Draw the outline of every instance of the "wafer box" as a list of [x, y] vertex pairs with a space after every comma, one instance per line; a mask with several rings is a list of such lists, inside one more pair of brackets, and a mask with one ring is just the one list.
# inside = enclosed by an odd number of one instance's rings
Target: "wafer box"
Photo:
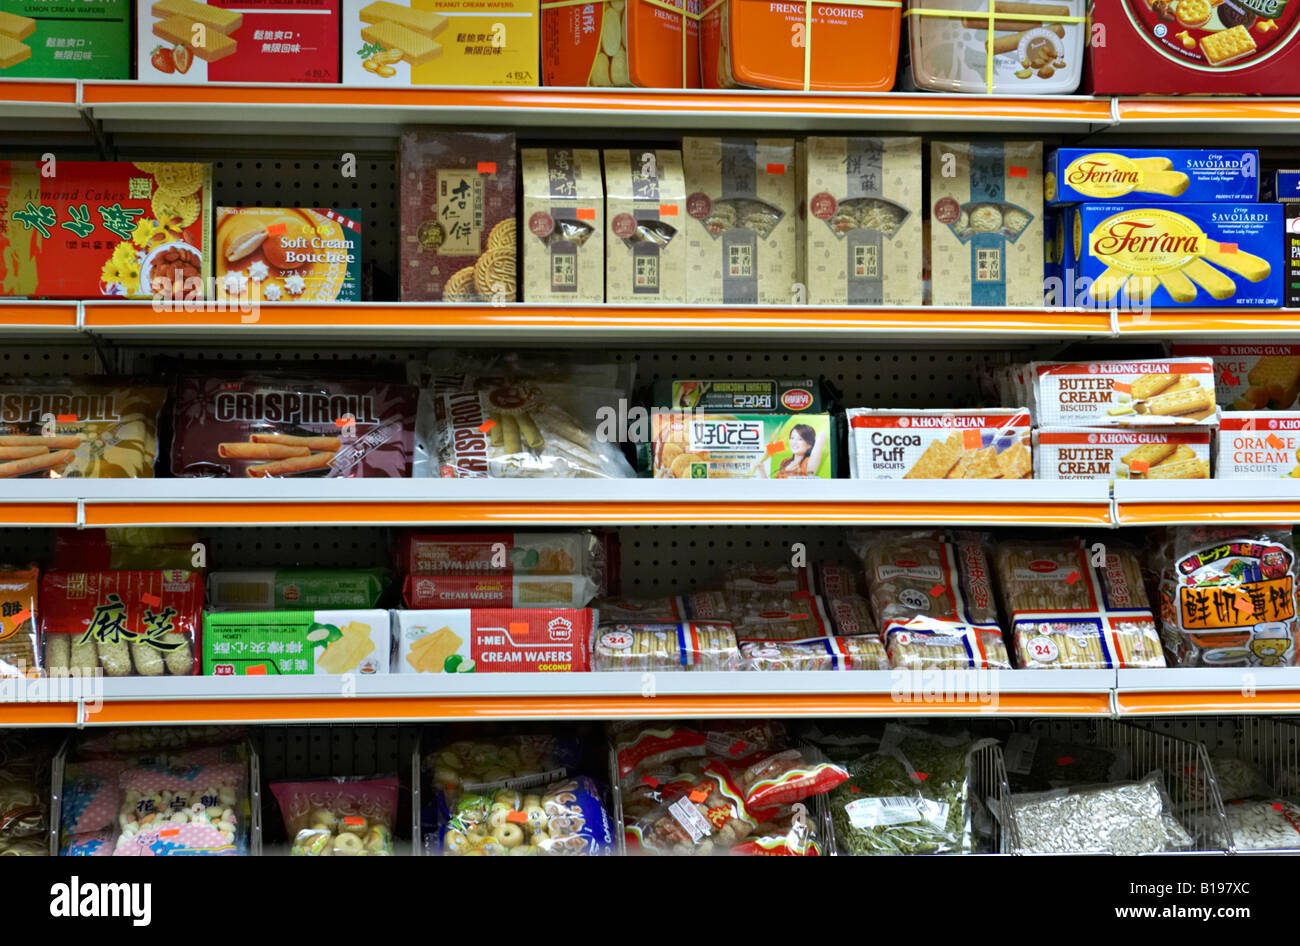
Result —
[[390, 612], [383, 609], [360, 610], [213, 612], [204, 613], [203, 652], [203, 675], [310, 675], [356, 673], [368, 675], [390, 673], [392, 641]]
[[128, 0], [82, 0], [78, 2], [61, 2], [57, 0], [0, 0], [0, 78], [31, 78], [126, 79], [131, 77], [130, 39], [130, 5]]
[[398, 650], [397, 673], [582, 672], [590, 670], [590, 639], [598, 621], [592, 609], [455, 609], [451, 610], [394, 611]]

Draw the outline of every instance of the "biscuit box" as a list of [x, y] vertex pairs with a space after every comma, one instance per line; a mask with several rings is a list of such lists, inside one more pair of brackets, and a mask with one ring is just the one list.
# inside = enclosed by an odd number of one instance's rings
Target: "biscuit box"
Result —
[[740, 411], [751, 413], [821, 413], [827, 410], [818, 382], [812, 379], [751, 379], [733, 380], [703, 379], [663, 379], [656, 382], [652, 390], [652, 400], [654, 408], [712, 413], [726, 413]]
[[644, 150], [608, 149], [604, 151], [605, 184], [606, 254], [605, 298], [610, 304], [683, 303], [686, 299], [686, 198], [681, 152], [674, 150]]
[[933, 305], [953, 306], [1042, 306], [1044, 296], [1044, 239], [1041, 142], [931, 142], [930, 184], [930, 262]]
[[807, 140], [807, 172], [808, 216], [806, 271], [809, 303], [835, 305], [921, 305], [922, 279], [917, 260], [921, 258], [923, 210], [920, 138], [856, 138], [812, 137]]
[[598, 614], [590, 609], [482, 609], [394, 611], [398, 650], [397, 673], [586, 672], [590, 670], [590, 645]]
[[[575, 86], [671, 88], [696, 88], [700, 87], [699, 0], [667, 0], [663, 4], [637, 0], [596, 0], [590, 3], [542, 5], [542, 84], [549, 86]], [[686, 16], [672, 10], [681, 10], [685, 2]], [[685, 39], [681, 31], [684, 18], [686, 31]]]
[[339, 0], [260, 0], [256, 4], [237, 0], [140, 0], [137, 7], [137, 78], [148, 82], [268, 82], [335, 83], [339, 81]]
[[715, 138], [686, 137], [682, 142], [687, 195], [687, 301], [696, 304], [789, 304], [802, 274], [800, 243], [803, 226], [800, 216], [801, 177], [793, 139]]
[[1212, 360], [1215, 376], [1216, 400], [1227, 411], [1286, 410], [1294, 407], [1300, 392], [1300, 344], [1232, 344], [1216, 345], [1194, 344], [1174, 344], [1171, 355], [1178, 358], [1187, 357]]
[[360, 209], [217, 207], [216, 276], [218, 293], [276, 302], [361, 301], [361, 258], [363, 239]]
[[852, 408], [847, 410], [851, 479], [1026, 479], [1032, 477], [1032, 454], [1030, 448], [1031, 415], [1023, 408], [998, 408], [978, 410], [903, 410]]
[[1051, 152], [1045, 163], [1044, 197], [1049, 205], [1055, 205], [1097, 201], [1109, 203], [1186, 203], [1224, 201], [1251, 203], [1258, 201], [1260, 188], [1259, 156], [1257, 150], [1229, 150], [1121, 149], [1098, 151], [1081, 148], [1061, 148]]
[[1175, 94], [1211, 94], [1300, 95], [1300, 5], [1286, 0], [1128, 0], [1095, 0], [1091, 5], [1093, 43], [1088, 50], [1090, 91], [1102, 94], [1166, 95]]
[[401, 295], [403, 301], [512, 302], [516, 300], [516, 150], [514, 133], [415, 128], [402, 131], [399, 148]]
[[368, 610], [318, 610], [235, 612], [205, 612], [203, 618], [203, 675], [310, 675], [356, 673], [366, 675], [391, 673], [392, 637], [390, 611], [372, 609]]
[[1185, 424], [1212, 426], [1217, 422], [1213, 364], [1207, 359], [1188, 358], [1141, 361], [1091, 362], [1068, 363], [1038, 362], [1028, 366], [1033, 395], [1031, 409], [1039, 427], [1068, 426], [1161, 426]]
[[523, 238], [523, 302], [600, 303], [604, 301], [604, 198], [599, 150], [593, 149], [549, 148], [524, 148], [520, 154], [523, 189], [523, 218], [526, 228]]
[[387, 570], [376, 568], [336, 569], [313, 569], [292, 568], [266, 571], [222, 571], [209, 574], [206, 581], [208, 605], [212, 610], [294, 610], [319, 608], [340, 609], [371, 609], [377, 605], [392, 577]]
[[1282, 205], [1255, 203], [1203, 203], [1160, 206], [1105, 204], [1080, 204], [1070, 210], [1071, 223], [1063, 228], [1067, 244], [1065, 265], [1072, 268], [1083, 305], [1136, 309], [1186, 306], [1209, 307], [1280, 307], [1283, 285], [1280, 255], [1283, 231]]
[[477, 86], [538, 86], [540, 10], [538, 0], [411, 0], [402, 3], [387, 0], [343, 0], [343, 80], [344, 84], [395, 87], [442, 85]]
[[1300, 309], [1300, 170], [1277, 171], [1275, 186], [1276, 199], [1283, 203], [1285, 232], [1283, 247], [1285, 272], [1284, 279], [1285, 306]]
[[655, 411], [651, 418], [651, 467], [654, 478], [770, 478], [774, 479], [835, 478], [838, 452], [833, 433], [835, 425], [830, 414], [770, 414]]
[[130, 36], [130, 0], [0, 0], [0, 78], [131, 79]]
[[211, 165], [138, 162], [58, 162], [54, 174], [47, 175], [44, 162], [0, 161], [0, 296], [24, 296], [34, 298], [202, 298], [210, 277]]
[[1138, 429], [1134, 428], [1114, 429], [1043, 427], [1034, 432], [1035, 468], [1039, 479], [1062, 480], [1170, 479], [1201, 479], [1210, 477], [1211, 428]]
[[1217, 444], [1216, 478], [1273, 479], [1287, 477], [1300, 477], [1300, 411], [1247, 411], [1222, 413]]

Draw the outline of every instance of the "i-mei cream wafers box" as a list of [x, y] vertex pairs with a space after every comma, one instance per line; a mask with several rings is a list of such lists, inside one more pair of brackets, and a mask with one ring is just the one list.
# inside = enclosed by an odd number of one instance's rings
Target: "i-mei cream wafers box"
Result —
[[1300, 476], [1300, 412], [1282, 411], [1252, 411], [1248, 412], [1226, 412], [1221, 416], [1218, 440], [1216, 478], [1265, 479]]
[[1193, 479], [1210, 478], [1211, 431], [1209, 427], [1193, 428], [1148, 429], [1124, 428], [1114, 429], [1047, 427], [1034, 432], [1034, 464], [1037, 478], [1056, 480], [1174, 479]]
[[337, 83], [340, 77], [339, 0], [146, 0], [137, 4], [137, 78], [152, 82], [268, 82]]
[[590, 641], [598, 616], [592, 609], [462, 609], [448, 610], [394, 611], [398, 651], [397, 669], [402, 673], [538, 672], [584, 672], [590, 670]]
[[976, 410], [902, 410], [853, 408], [846, 411], [849, 433], [850, 476], [857, 479], [1020, 479], [1032, 477], [1032, 456], [1030, 446], [1031, 415], [1025, 408], [1000, 408]]
[[1173, 357], [1208, 358], [1212, 360], [1216, 379], [1216, 400], [1226, 411], [1287, 410], [1293, 407], [1300, 396], [1300, 345], [1280, 344], [1225, 344], [1221, 345], [1175, 344], [1172, 348]]
[[1119, 149], [1098, 151], [1084, 148], [1062, 148], [1050, 152], [1044, 168], [1044, 199], [1050, 205], [1102, 201], [1113, 203], [1179, 203], [1220, 201], [1253, 202], [1259, 200], [1259, 158], [1257, 150], [1175, 149]]
[[1139, 361], [1036, 363], [1029, 365], [1034, 403], [1030, 405], [1039, 426], [1162, 426], [1178, 424], [1215, 425], [1216, 405], [1213, 365], [1207, 358]]

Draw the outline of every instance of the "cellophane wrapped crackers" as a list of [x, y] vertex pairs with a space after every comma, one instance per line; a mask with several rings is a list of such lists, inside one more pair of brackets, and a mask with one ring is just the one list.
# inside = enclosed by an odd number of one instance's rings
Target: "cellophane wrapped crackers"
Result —
[[931, 147], [930, 186], [930, 259], [933, 304], [952, 306], [1042, 306], [1044, 296], [1044, 248], [1042, 150], [1040, 142], [932, 142]]
[[1225, 412], [1221, 417], [1218, 438], [1216, 477], [1221, 478], [1252, 479], [1273, 479], [1285, 477], [1300, 477], [1300, 411], [1252, 411], [1248, 412]]
[[1145, 589], [1138, 557], [1132, 552], [1112, 545], [1096, 550], [1079, 539], [1052, 541], [1005, 541], [998, 544], [994, 557], [1004, 614], [1008, 615], [1017, 664], [1020, 668], [1065, 669], [1107, 669], [1127, 667], [1164, 667], [1165, 658]]
[[556, 302], [599, 303], [604, 301], [604, 203], [599, 150], [578, 148], [524, 148], [520, 153], [523, 184], [524, 256], [523, 298], [525, 302]]
[[1295, 554], [1290, 530], [1241, 527], [1190, 527], [1170, 530], [1157, 550], [1154, 563], [1160, 598], [1161, 637], [1178, 666], [1296, 666], [1298, 635], [1295, 592]]
[[1035, 467], [1038, 478], [1058, 480], [1186, 479], [1209, 478], [1212, 430], [1206, 427], [1152, 428], [1123, 428], [1045, 427], [1034, 432]]
[[676, 671], [735, 671], [740, 669], [740, 656], [733, 627], [727, 622], [692, 622], [602, 623], [596, 631], [591, 649], [593, 671], [671, 672]]
[[1277, 343], [1262, 344], [1175, 344], [1172, 348], [1173, 357], [1209, 358], [1213, 363], [1217, 401], [1225, 410], [1236, 411], [1276, 410], [1283, 411], [1293, 408], [1300, 393], [1300, 345]]
[[641, 0], [598, 0], [588, 3], [542, 9], [542, 84], [549, 86], [639, 87], [656, 88], [696, 88], [700, 86], [699, 0], [668, 0], [667, 8]]
[[802, 226], [799, 216], [801, 178], [794, 139], [685, 137], [682, 144], [687, 196], [687, 302], [701, 304], [790, 304], [803, 265], [799, 254]]
[[922, 301], [921, 271], [917, 263], [922, 251], [922, 209], [921, 145], [919, 138], [812, 137], [807, 140], [807, 172], [808, 218], [806, 271], [809, 304], [851, 304], [919, 305]]
[[1216, 423], [1215, 377], [1212, 362], [1203, 358], [1173, 358], [1147, 360], [1080, 362], [1038, 362], [1028, 365], [1028, 372], [1019, 375], [1027, 381], [1032, 396], [1031, 409], [1039, 426], [1163, 426], [1189, 424], [1212, 426]]
[[685, 183], [680, 150], [608, 149], [604, 151], [606, 243], [605, 301], [620, 304], [682, 303], [686, 301], [687, 220]]
[[1030, 442], [1030, 413], [1024, 408], [929, 410], [851, 408], [847, 410], [851, 479], [1014, 479], [1031, 478], [1033, 470]]

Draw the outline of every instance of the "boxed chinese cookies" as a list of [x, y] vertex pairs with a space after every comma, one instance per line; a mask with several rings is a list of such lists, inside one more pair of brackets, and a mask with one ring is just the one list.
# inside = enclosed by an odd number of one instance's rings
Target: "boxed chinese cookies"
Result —
[[254, 6], [234, 0], [140, 0], [137, 10], [137, 79], [153, 82], [268, 82], [333, 83], [339, 81], [339, 0], [264, 0]]
[[454, 3], [414, 0], [393, 3], [388, 0], [343, 0], [343, 80], [346, 84], [391, 87], [443, 85], [484, 86], [538, 86], [539, 28], [539, 0], [460, 0]]
[[77, 299], [106, 297], [202, 299], [211, 270], [208, 235], [211, 219], [211, 169], [209, 165], [144, 162], [62, 162], [49, 166], [39, 162], [0, 161], [0, 296]]
[[131, 5], [128, 0], [103, 0], [74, 4], [64, 4], [47, 0], [0, 0], [0, 78], [31, 78], [126, 79], [131, 77], [130, 32]]
[[395, 611], [399, 673], [584, 672], [590, 670], [590, 641], [597, 616], [589, 609], [485, 609]]
[[1031, 426], [1029, 412], [1023, 409], [913, 410], [850, 408], [846, 412], [848, 422], [850, 474], [854, 479], [1031, 479], [1033, 468], [1029, 439]]
[[604, 202], [599, 151], [595, 149], [549, 148], [524, 148], [520, 155], [523, 186], [524, 254], [523, 302], [546, 302], [600, 303], [604, 301]]
[[687, 284], [688, 302], [698, 304], [788, 304], [800, 279], [800, 176], [793, 139], [715, 138], [687, 137], [682, 142], [687, 195]]
[[514, 133], [417, 128], [404, 130], [399, 145], [401, 292], [403, 301], [486, 302], [513, 302], [516, 297], [516, 154]]
[[1185, 424], [1212, 426], [1216, 423], [1216, 402], [1213, 367], [1208, 359], [1185, 358], [1142, 361], [1035, 363], [1028, 366], [1031, 407], [1039, 427], [1064, 426], [1163, 426]]
[[1038, 478], [1064, 480], [1168, 479], [1201, 479], [1210, 477], [1211, 427], [1162, 429], [1140, 428], [1104, 429], [1076, 427], [1042, 427], [1034, 433], [1035, 466]]
[[1220, 478], [1255, 479], [1274, 479], [1282, 477], [1300, 477], [1300, 413], [1292, 411], [1225, 412], [1221, 417], [1218, 441], [1216, 476]]
[[357, 673], [369, 675], [390, 673], [391, 645], [390, 612], [383, 610], [298, 610], [292, 611], [208, 612], [203, 615], [203, 675], [300, 675]]
[[696, 88], [700, 86], [699, 0], [668, 0], [663, 4], [637, 0], [597, 0], [591, 3], [542, 5], [542, 84], [549, 86], [644, 87], [651, 88]]
[[910, 41], [908, 84], [923, 89], [944, 92], [1024, 94], [1069, 94], [1076, 90], [1081, 80], [1087, 26], [1084, 0], [1059, 0], [1055, 2], [1009, 2], [1005, 0], [909, 0], [906, 16]]
[[361, 260], [362, 244], [361, 211], [356, 208], [343, 210], [300, 208], [217, 207], [216, 270], [218, 295], [255, 298], [265, 301], [361, 301]]
[[1300, 392], [1300, 345], [1271, 343], [1267, 344], [1224, 344], [1220, 345], [1174, 344], [1172, 354], [1178, 358], [1211, 359], [1213, 366], [1217, 401], [1227, 411], [1287, 410], [1295, 406]]
[[809, 10], [799, 3], [755, 3], [744, 0], [722, 0], [706, 3], [700, 26], [701, 70], [705, 88], [753, 87], [798, 90], [876, 92], [889, 91], [894, 85], [899, 49], [900, 6], [844, 6], [831, 3], [812, 3]]
[[1051, 151], [1045, 164], [1045, 200], [1051, 205], [1087, 202], [1127, 203], [1254, 202], [1259, 199], [1259, 156], [1257, 150], [1191, 149], [1120, 149], [1097, 151], [1084, 148], [1062, 148]]
[[920, 139], [810, 137], [806, 144], [808, 216], [806, 272], [809, 304], [850, 304], [920, 305], [922, 301], [921, 257], [923, 212]]
[[1044, 298], [1044, 240], [1042, 174], [1042, 148], [1040, 143], [932, 141], [930, 181], [931, 189], [930, 261], [933, 305], [946, 306], [1041, 306]]
[[680, 150], [604, 150], [606, 242], [605, 301], [618, 304], [681, 303], [686, 301], [686, 194]]

